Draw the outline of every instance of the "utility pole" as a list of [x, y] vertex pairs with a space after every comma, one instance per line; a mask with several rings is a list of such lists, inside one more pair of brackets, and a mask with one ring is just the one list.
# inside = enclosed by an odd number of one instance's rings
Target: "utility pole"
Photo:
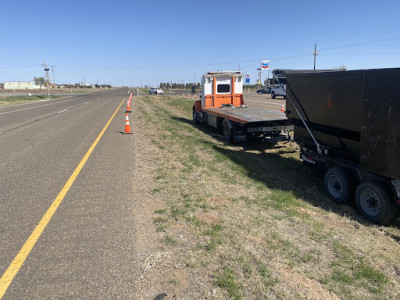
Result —
[[315, 50], [317, 49], [316, 42], [314, 45], [314, 51], [312, 51], [312, 53], [314, 56], [314, 70], [316, 70], [316, 57], [319, 53], [320, 51]]
[[54, 74], [55, 73], [54, 68], [57, 66], [50, 66], [52, 71], [53, 79], [53, 84], [55, 84], [55, 81]]
[[50, 80], [49, 73], [48, 74], [49, 70], [49, 69], [45, 61], [46, 60], [44, 60], [42, 65], [44, 69], [45, 73], [47, 87], [48, 93], [48, 97], [50, 100], [49, 84]]

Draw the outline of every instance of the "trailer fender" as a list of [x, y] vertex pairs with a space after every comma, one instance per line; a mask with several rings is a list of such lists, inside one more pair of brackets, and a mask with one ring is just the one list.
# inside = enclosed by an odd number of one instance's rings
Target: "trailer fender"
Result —
[[197, 112], [201, 112], [202, 111], [201, 100], [198, 100], [194, 101], [193, 105], [193, 109]]

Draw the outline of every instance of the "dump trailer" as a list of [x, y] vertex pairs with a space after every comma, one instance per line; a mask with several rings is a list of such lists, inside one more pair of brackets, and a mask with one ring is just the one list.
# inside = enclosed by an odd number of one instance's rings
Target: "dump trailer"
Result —
[[236, 71], [223, 71], [219, 72], [209, 72], [202, 77], [202, 88], [200, 100], [196, 100], [193, 104], [193, 123], [204, 123], [218, 129], [222, 129], [224, 135], [227, 140], [234, 143], [247, 142], [249, 137], [267, 138], [270, 142], [289, 138], [289, 132], [293, 130], [293, 126], [289, 124], [287, 117], [283, 112], [246, 106], [244, 102], [242, 91], [243, 89], [243, 74]]
[[300, 156], [304, 164], [324, 172], [324, 186], [329, 198], [338, 203], [346, 203], [355, 198], [358, 209], [368, 220], [380, 224], [389, 224], [395, 218], [400, 201], [400, 68], [380, 69], [323, 72], [285, 70], [287, 98], [286, 115], [294, 126], [294, 138], [301, 148]]

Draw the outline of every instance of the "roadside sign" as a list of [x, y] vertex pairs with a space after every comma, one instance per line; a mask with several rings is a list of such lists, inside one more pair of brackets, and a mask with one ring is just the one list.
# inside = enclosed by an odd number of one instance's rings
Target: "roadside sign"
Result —
[[245, 81], [246, 84], [249, 84], [250, 82], [250, 75], [248, 74], [246, 74]]
[[269, 62], [271, 61], [267, 60], [262, 60], [261, 63], [261, 67], [264, 71], [265, 70], [269, 69]]

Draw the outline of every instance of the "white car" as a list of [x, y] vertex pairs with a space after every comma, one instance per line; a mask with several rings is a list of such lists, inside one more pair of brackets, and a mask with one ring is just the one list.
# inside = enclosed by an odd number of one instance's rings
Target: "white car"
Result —
[[149, 93], [150, 94], [164, 94], [164, 91], [162, 89], [158, 88], [150, 88]]
[[286, 99], [286, 85], [278, 85], [276, 86], [271, 86], [270, 90], [272, 100], [273, 99], [275, 99], [277, 95], [278, 96], [281, 96]]

